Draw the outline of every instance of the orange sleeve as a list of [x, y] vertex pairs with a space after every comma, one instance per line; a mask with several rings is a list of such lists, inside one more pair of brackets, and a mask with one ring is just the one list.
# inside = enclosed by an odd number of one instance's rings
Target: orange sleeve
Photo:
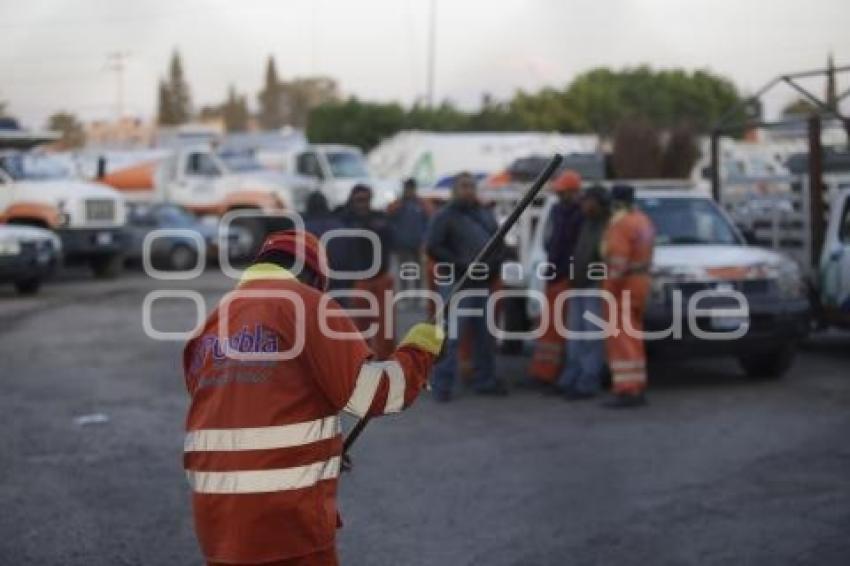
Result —
[[[318, 316], [312, 317], [307, 329], [304, 357], [308, 370], [331, 403], [339, 411], [343, 410], [359, 417], [367, 415], [374, 416], [396, 413], [411, 405], [421, 390], [435, 357], [429, 353], [410, 346], [398, 347], [387, 361], [372, 361], [372, 353], [352, 321], [335, 301], [330, 301], [324, 329], [319, 325]], [[330, 336], [327, 330], [350, 335], [346, 339]]]
[[606, 262], [608, 266], [608, 275], [609, 279], [619, 279], [623, 277], [627, 268], [630, 254], [630, 242], [627, 236], [628, 232], [627, 219], [623, 218], [611, 225], [606, 236]]

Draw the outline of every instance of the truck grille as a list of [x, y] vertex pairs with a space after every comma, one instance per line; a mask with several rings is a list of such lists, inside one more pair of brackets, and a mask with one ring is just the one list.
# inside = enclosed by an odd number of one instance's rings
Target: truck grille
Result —
[[115, 203], [113, 200], [105, 199], [91, 199], [85, 201], [86, 217], [86, 221], [114, 221], [115, 217]]
[[[766, 279], [753, 279], [751, 280], [737, 280], [722, 282], [721, 284], [741, 293], [747, 297], [751, 297], [765, 295], [771, 292], [771, 282]], [[714, 289], [718, 287], [718, 282], [684, 282], [672, 285], [669, 289], [680, 289], [685, 298], [687, 298], [700, 291]]]

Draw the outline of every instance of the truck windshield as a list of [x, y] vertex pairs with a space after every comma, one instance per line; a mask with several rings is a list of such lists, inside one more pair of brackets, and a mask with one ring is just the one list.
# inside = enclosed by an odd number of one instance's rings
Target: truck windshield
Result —
[[329, 152], [326, 154], [330, 168], [334, 177], [339, 178], [363, 178], [369, 176], [362, 155], [355, 152], [345, 151], [338, 151], [336, 152]]
[[656, 229], [656, 244], [661, 245], [679, 245], [696, 244], [735, 245], [741, 243], [737, 234], [727, 219], [721, 214], [712, 200], [699, 198], [642, 198], [638, 199], [638, 205], [652, 220]]
[[30, 180], [39, 181], [43, 180], [64, 179], [71, 177], [71, 168], [63, 162], [50, 156], [19, 154], [0, 155], [0, 167], [15, 181]]
[[223, 152], [218, 155], [225, 164], [230, 172], [241, 172], [258, 171], [263, 169], [262, 164], [258, 161], [253, 153], [247, 152]]

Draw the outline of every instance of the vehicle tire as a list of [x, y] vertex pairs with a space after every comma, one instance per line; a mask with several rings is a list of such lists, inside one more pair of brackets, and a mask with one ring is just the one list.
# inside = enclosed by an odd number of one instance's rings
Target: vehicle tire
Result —
[[31, 277], [31, 278], [20, 280], [14, 282], [15, 287], [19, 294], [24, 295], [32, 295], [38, 292], [42, 282], [40, 278], [36, 277]]
[[176, 244], [171, 249], [168, 256], [167, 265], [168, 269], [175, 271], [186, 271], [195, 267], [198, 260], [198, 252], [188, 245], [184, 244]]
[[236, 258], [238, 260], [249, 260], [253, 258], [259, 250], [265, 238], [267, 231], [265, 222], [261, 218], [251, 217], [241, 217], [234, 220], [232, 224], [242, 230], [250, 238], [246, 244], [244, 256]]
[[[529, 330], [529, 323], [525, 308], [525, 299], [521, 297], [506, 297], [503, 303], [502, 323], [504, 330], [512, 332], [519, 332]], [[521, 340], [502, 340], [500, 347], [501, 352], [506, 355], [520, 355], [523, 351], [524, 342]]]
[[112, 279], [116, 277], [121, 273], [123, 266], [123, 256], [119, 254], [114, 255], [100, 256], [92, 259], [90, 262], [91, 267], [96, 278], [101, 279]]
[[779, 379], [784, 376], [793, 365], [796, 355], [796, 344], [788, 344], [782, 348], [756, 354], [743, 355], [739, 357], [739, 363], [749, 378], [762, 380]]

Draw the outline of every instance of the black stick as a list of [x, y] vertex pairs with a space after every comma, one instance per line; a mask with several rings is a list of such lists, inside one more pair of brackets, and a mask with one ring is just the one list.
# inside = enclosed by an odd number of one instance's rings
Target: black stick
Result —
[[[531, 204], [542, 188], [555, 172], [563, 160], [561, 154], [555, 154], [549, 163], [533, 182], [520, 201], [496, 232], [484, 246], [464, 272], [460, 279], [455, 283], [441, 309], [431, 321], [446, 321], [450, 310], [451, 297], [463, 288], [469, 280], [470, 272], [474, 265], [486, 262], [501, 243], [508, 232], [517, 221], [520, 216]], [[367, 414], [357, 422], [344, 440], [343, 449], [343, 455], [345, 456], [368, 424], [371, 418]]]

